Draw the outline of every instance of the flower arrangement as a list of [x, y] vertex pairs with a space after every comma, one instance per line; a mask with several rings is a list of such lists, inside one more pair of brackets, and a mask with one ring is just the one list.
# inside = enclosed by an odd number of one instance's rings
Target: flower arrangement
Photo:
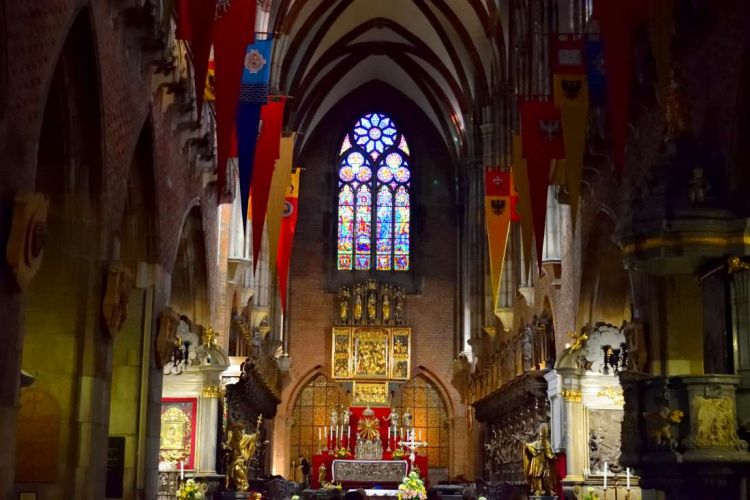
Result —
[[206, 493], [207, 485], [195, 482], [193, 479], [189, 479], [183, 483], [177, 491], [176, 493], [178, 500], [203, 500], [205, 497], [204, 493]]
[[321, 488], [327, 490], [333, 490], [335, 489], [342, 490], [342, 485], [339, 483], [324, 482], [322, 483], [321, 484]]
[[417, 471], [411, 471], [408, 476], [404, 477], [404, 478], [398, 489], [399, 490], [398, 497], [399, 500], [425, 500], [427, 496], [426, 490], [424, 484]]
[[392, 453], [391, 457], [395, 460], [398, 459], [403, 459], [407, 456], [404, 450], [400, 448], [396, 448]]
[[300, 499], [299, 495], [293, 495], [290, 500], [300, 500]]
[[684, 416], [684, 412], [680, 410], [672, 410], [669, 415], [669, 418], [672, 423], [676, 424], [681, 423]]
[[582, 500], [600, 500], [599, 496], [592, 487], [587, 487], [587, 489], [586, 493], [582, 498]]
[[350, 450], [347, 448], [341, 447], [336, 450], [335, 455], [338, 458], [347, 458], [352, 456]]

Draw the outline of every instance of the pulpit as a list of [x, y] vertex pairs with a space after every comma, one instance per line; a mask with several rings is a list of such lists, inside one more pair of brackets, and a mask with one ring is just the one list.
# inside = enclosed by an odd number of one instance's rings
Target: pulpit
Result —
[[[329, 482], [340, 482], [344, 487], [397, 486], [408, 472], [410, 465], [408, 461], [409, 451], [398, 445], [399, 441], [406, 438], [406, 429], [391, 426], [388, 418], [391, 413], [390, 408], [384, 407], [352, 407], [336, 414], [335, 423], [322, 429], [319, 435], [321, 453], [313, 455], [312, 472], [312, 488], [319, 488], [321, 478]], [[427, 481], [427, 457], [419, 454], [415, 456], [414, 467], [419, 469], [420, 476]], [[345, 415], [344, 420], [339, 421], [339, 415]]]

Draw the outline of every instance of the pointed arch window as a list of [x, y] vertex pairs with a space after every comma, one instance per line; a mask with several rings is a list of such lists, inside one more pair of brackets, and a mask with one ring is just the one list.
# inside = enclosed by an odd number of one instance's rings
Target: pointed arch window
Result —
[[410, 189], [411, 172], [410, 167], [410, 153], [408, 143], [391, 118], [381, 113], [370, 113], [361, 117], [343, 139], [337, 161], [338, 205], [337, 248], [337, 270], [347, 270], [408, 271], [410, 267], [411, 196]]

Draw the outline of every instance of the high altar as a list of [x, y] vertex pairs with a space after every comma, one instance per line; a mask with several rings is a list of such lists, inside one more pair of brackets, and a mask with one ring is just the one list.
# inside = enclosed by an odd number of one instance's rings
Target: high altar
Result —
[[[352, 407], [346, 408], [332, 408], [328, 425], [318, 428], [317, 443], [318, 453], [312, 456], [312, 487], [319, 488], [322, 480], [342, 483], [348, 486], [389, 485], [399, 484], [410, 466], [408, 448], [401, 444], [411, 437], [413, 441], [421, 441], [421, 431], [408, 432], [413, 429], [409, 409], [404, 409], [405, 415], [400, 416], [390, 408], [390, 397], [400, 382], [406, 381], [410, 378], [411, 329], [405, 326], [404, 305], [405, 292], [399, 288], [369, 280], [340, 290], [338, 295], [335, 325], [332, 329], [331, 375], [351, 392]], [[414, 458], [414, 467], [418, 468], [421, 476], [427, 478], [427, 456], [417, 453]]]

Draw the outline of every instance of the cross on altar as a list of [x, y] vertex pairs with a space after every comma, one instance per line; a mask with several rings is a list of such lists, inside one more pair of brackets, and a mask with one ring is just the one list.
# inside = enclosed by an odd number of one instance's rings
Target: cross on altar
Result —
[[410, 450], [409, 460], [410, 462], [409, 472], [413, 471], [413, 467], [416, 456], [416, 450], [421, 447], [426, 447], [428, 443], [426, 442], [416, 440], [416, 433], [413, 428], [408, 431], [407, 438], [408, 436], [408, 440], [404, 441], [399, 441], [397, 444], [406, 448]]

